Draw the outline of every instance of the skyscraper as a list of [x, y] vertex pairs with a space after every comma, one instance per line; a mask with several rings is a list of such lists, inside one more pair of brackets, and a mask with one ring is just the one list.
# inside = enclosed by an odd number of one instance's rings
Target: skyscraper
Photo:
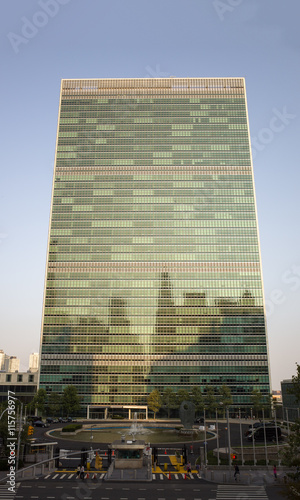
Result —
[[235, 407], [249, 406], [253, 389], [260, 390], [265, 397], [270, 393], [267, 344], [258, 233], [244, 80], [240, 78], [165, 78], [161, 79], [122, 79], [62, 80], [47, 262], [41, 345], [40, 388], [61, 393], [66, 385], [75, 384], [85, 405], [104, 406], [145, 405], [149, 393], [156, 388], [186, 389], [230, 386]]

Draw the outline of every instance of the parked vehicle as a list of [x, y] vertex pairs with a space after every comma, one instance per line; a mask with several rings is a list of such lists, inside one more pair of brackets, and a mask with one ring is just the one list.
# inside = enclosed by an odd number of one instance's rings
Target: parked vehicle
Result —
[[46, 423], [40, 420], [35, 421], [33, 424], [35, 427], [49, 427], [49, 423], [46, 422]]
[[282, 435], [281, 432], [281, 428], [277, 426], [261, 426], [255, 429], [248, 434], [247, 438], [250, 442], [254, 439], [256, 441], [264, 441], [266, 435], [266, 440], [269, 441], [275, 442], [277, 438], [279, 440], [280, 440]]
[[251, 432], [252, 434], [252, 427], [253, 429], [254, 430], [261, 427], [266, 426], [264, 427], [274, 426], [275, 424], [275, 422], [265, 422], [265, 424], [263, 422], [255, 422], [253, 425], [251, 424], [248, 429], [245, 433], [245, 436], [248, 436]]
[[33, 424], [35, 421], [39, 421], [43, 419], [42, 418], [41, 416], [28, 415], [27, 418], [27, 420], [32, 422]]

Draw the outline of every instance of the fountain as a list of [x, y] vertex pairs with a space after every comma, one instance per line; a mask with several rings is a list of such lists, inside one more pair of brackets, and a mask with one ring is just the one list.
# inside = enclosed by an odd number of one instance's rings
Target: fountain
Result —
[[147, 429], [144, 428], [143, 424], [137, 422], [137, 414], [135, 411], [134, 415], [133, 422], [128, 432], [128, 434], [132, 436], [132, 441], [136, 441], [136, 434], [146, 434], [151, 433], [151, 430]]
[[[130, 426], [125, 423], [122, 425], [115, 423], [101, 422], [90, 425], [84, 425], [83, 429], [77, 431], [76, 436], [69, 437], [73, 441], [86, 441], [86, 433], [89, 432], [91, 433], [90, 439], [95, 443], [110, 443], [121, 438], [121, 442], [124, 443], [129, 440], [136, 444], [140, 440], [144, 439], [152, 444], [167, 443], [178, 443], [196, 440], [201, 441], [203, 438], [203, 432], [193, 428], [194, 416], [194, 406], [188, 402], [184, 402], [181, 409], [181, 421], [183, 428], [176, 427], [176, 423], [164, 423], [160, 424], [159, 421], [152, 423], [146, 422], [142, 423], [138, 422], [137, 413], [133, 413], [133, 419]], [[54, 430], [49, 432], [55, 437], [59, 431]], [[66, 435], [64, 439], [68, 438]]]

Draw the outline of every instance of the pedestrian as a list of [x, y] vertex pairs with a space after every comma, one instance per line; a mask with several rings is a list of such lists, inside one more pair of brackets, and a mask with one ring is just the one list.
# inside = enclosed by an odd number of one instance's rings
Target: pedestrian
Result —
[[189, 461], [186, 466], [187, 469], [187, 473], [191, 473], [191, 464]]
[[275, 464], [273, 468], [274, 479], [277, 480], [277, 469]]
[[80, 465], [77, 466], [76, 479], [79, 479], [80, 475]]
[[84, 479], [84, 466], [82, 466], [80, 470], [80, 477], [83, 481]]
[[234, 476], [236, 482], [237, 480], [237, 478], [240, 473], [238, 465], [235, 465], [235, 469]]

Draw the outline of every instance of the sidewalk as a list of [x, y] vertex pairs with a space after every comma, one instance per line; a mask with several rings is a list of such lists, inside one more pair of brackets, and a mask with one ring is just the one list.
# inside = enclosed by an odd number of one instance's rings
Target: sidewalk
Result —
[[199, 476], [203, 479], [209, 482], [213, 482], [219, 484], [235, 484], [237, 483], [250, 485], [283, 484], [287, 473], [290, 472], [288, 468], [282, 467], [277, 467], [277, 480], [275, 480], [272, 466], [258, 469], [249, 467], [245, 467], [239, 466], [240, 473], [237, 477], [237, 481], [235, 480], [233, 467], [230, 471], [227, 467], [221, 467], [212, 469], [208, 466], [205, 470], [199, 472]]

